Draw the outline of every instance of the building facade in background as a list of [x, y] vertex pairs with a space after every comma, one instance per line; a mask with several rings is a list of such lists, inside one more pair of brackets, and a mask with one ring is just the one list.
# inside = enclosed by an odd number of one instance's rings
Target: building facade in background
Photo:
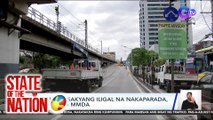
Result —
[[[152, 45], [157, 44], [158, 44], [158, 23], [163, 21], [166, 22], [164, 17], [163, 14], [165, 8], [169, 7], [169, 0], [140, 0], [139, 3], [139, 22], [140, 40], [140, 46], [141, 48], [145, 48], [148, 50]], [[178, 10], [180, 7], [185, 5], [190, 7], [190, 3], [189, 1], [187, 2], [184, 0], [178, 0], [177, 2], [173, 2], [172, 5], [174, 7]], [[192, 25], [190, 24], [186, 25], [188, 26], [187, 31], [188, 29], [188, 46], [192, 45]], [[186, 22], [188, 21], [179, 18], [178, 19], [176, 22]]]
[[212, 46], [213, 46], [213, 40], [211, 39], [207, 40], [205, 40], [197, 42], [198, 43], [193, 44], [193, 46], [192, 46], [194, 51], [195, 51], [205, 48]]

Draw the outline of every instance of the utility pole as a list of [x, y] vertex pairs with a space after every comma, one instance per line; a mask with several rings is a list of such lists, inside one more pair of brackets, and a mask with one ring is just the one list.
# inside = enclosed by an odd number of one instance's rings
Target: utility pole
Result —
[[55, 7], [55, 10], [57, 18], [56, 23], [57, 30], [59, 33], [59, 5]]
[[131, 49], [131, 71], [132, 73], [133, 61], [133, 49]]
[[101, 41], [101, 56], [102, 54], [102, 39]]
[[[171, 59], [171, 84], [170, 82], [171, 88], [171, 92], [174, 92], [174, 63], [175, 59]], [[170, 0], [169, 3], [170, 8], [172, 5], [171, 6], [172, 2], [176, 1], [174, 0]], [[167, 82], [167, 84], [168, 84], [168, 83]]]
[[103, 57], [102, 54], [103, 56], [102, 49], [102, 39], [101, 41], [101, 66], [103, 63]]
[[85, 47], [88, 54], [87, 57], [87, 63], [86, 61], [87, 68], [89, 66], [88, 57], [89, 59], [88, 46], [88, 35], [87, 31], [88, 31], [87, 25], [87, 21], [86, 18], [84, 22], [85, 26]]
[[85, 25], [85, 46], [87, 50], [88, 48], [88, 35], [87, 30], [88, 32], [87, 20], [84, 21]]
[[[213, 1], [211, 0], [211, 10], [212, 22], [212, 32], [213, 30]], [[213, 39], [213, 36], [212, 37]]]
[[[174, 65], [175, 59], [171, 59], [171, 92], [174, 92]], [[168, 87], [168, 89], [169, 89], [169, 88]]]

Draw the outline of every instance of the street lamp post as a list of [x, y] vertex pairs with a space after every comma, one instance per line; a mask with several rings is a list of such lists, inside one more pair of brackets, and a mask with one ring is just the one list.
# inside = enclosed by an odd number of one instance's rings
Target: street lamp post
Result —
[[131, 59], [130, 63], [131, 67], [130, 68], [132, 72], [133, 60], [133, 53], [132, 49], [126, 46], [122, 46], [131, 50]]
[[132, 72], [133, 60], [133, 53], [131, 48], [131, 70]]
[[102, 46], [103, 48], [102, 43], [102, 39], [101, 41], [101, 65], [103, 65], [103, 57]]

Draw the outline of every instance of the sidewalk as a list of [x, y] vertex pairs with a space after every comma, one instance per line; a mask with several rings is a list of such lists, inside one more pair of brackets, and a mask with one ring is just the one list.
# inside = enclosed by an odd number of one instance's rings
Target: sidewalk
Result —
[[160, 90], [158, 85], [152, 85], [146, 82], [142, 82], [145, 81], [140, 77], [136, 77], [140, 82], [145, 84], [145, 85], [149, 86], [150, 91], [151, 90], [155, 90], [157, 92], [162, 93], [166, 93], [166, 91], [162, 89], [161, 88]]

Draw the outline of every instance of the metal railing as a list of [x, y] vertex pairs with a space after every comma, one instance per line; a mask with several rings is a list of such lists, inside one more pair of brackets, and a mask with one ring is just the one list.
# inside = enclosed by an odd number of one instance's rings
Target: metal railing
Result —
[[[52, 20], [42, 14], [42, 13], [35, 9], [31, 7], [28, 8], [28, 12], [27, 16], [43, 25], [54, 31], [58, 32], [58, 34], [60, 34], [69, 39], [83, 46], [85, 46], [85, 44], [84, 40], [82, 40], [68, 30], [63, 24], [59, 23], [58, 24]], [[101, 52], [94, 48], [89, 44], [88, 45], [88, 49], [100, 55], [101, 55]]]

